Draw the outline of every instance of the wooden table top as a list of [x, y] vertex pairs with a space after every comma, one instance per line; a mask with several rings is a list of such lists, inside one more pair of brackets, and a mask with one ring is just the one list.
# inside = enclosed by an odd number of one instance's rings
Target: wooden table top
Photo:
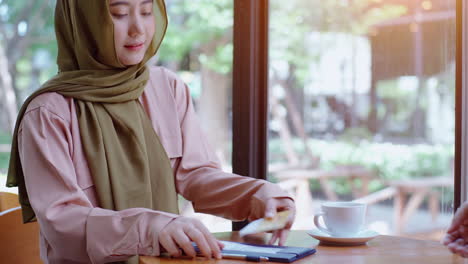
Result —
[[[468, 263], [468, 260], [453, 254], [444, 246], [438, 242], [418, 240], [400, 237], [386, 236], [379, 236], [367, 243], [367, 245], [351, 247], [341, 247], [320, 245], [318, 240], [311, 237], [304, 231], [292, 231], [288, 237], [287, 246], [310, 247], [314, 247], [318, 250], [315, 254], [294, 262], [296, 264], [304, 264], [308, 263], [317, 264], [328, 264], [332, 263], [345, 264], [367, 264], [371, 263], [388, 264], [422, 263], [423, 264], [453, 264]], [[207, 260], [202, 258], [198, 258], [194, 260], [188, 259], [179, 259], [163, 258], [142, 256], [140, 259], [140, 264], [212, 264], [216, 263], [221, 264], [252, 264], [252, 262], [233, 260]], [[258, 244], [265, 243], [270, 234], [251, 236], [245, 239], [241, 239], [237, 232], [227, 232], [225, 233], [215, 233], [216, 237], [221, 240], [225, 240]]]

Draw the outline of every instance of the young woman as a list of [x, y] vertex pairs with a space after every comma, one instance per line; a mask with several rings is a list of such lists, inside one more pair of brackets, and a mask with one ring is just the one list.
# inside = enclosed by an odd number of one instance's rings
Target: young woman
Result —
[[167, 22], [164, 0], [57, 0], [55, 23], [59, 51], [58, 60], [59, 73], [28, 99], [20, 112], [15, 133], [7, 185], [19, 186], [24, 222], [38, 220], [41, 229], [40, 240], [41, 256], [45, 263], [101, 263], [122, 261], [135, 262], [135, 255], [158, 255], [165, 250], [175, 257], [183, 253], [195, 256], [191, 241], [196, 242], [205, 256], [219, 258], [221, 245], [200, 221], [178, 215], [177, 193], [192, 202], [196, 211], [212, 214], [236, 220], [270, 217], [278, 211], [289, 210], [293, 212], [286, 229], [275, 232], [270, 242], [284, 242], [294, 217], [294, 202], [279, 188], [271, 183], [223, 172], [202, 133], [186, 85], [174, 74], [163, 68], [145, 66], [149, 59], [154, 56], [165, 34]]

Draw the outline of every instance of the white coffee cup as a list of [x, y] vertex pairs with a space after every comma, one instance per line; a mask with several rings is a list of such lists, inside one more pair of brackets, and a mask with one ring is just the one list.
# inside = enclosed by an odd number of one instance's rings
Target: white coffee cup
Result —
[[[356, 235], [364, 229], [366, 212], [366, 204], [351, 202], [327, 202], [322, 204], [322, 211], [314, 216], [314, 222], [316, 227], [323, 232], [336, 237], [352, 237]], [[321, 216], [326, 226], [324, 226], [318, 221]]]

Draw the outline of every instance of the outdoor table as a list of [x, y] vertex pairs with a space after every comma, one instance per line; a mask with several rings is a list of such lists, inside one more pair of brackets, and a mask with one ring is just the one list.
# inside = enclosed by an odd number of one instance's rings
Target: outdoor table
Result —
[[[466, 260], [459, 256], [453, 254], [443, 245], [437, 242], [418, 240], [400, 237], [390, 236], [379, 236], [370, 241], [366, 245], [350, 247], [341, 247], [320, 245], [319, 241], [309, 236], [306, 231], [291, 231], [286, 246], [313, 247], [318, 251], [314, 254], [293, 263], [302, 264], [308, 263], [315, 264], [327, 264], [331, 263], [344, 264], [369, 264], [373, 263], [386, 264], [402, 264], [406, 263], [437, 264], [451, 264], [468, 263], [468, 259]], [[164, 258], [142, 256], [140, 259], [140, 264], [205, 264], [209, 263], [230, 264], [242, 263], [247, 264], [250, 262], [235, 260], [209, 260], [202, 258], [198, 258], [194, 260], [188, 259]], [[214, 233], [215, 237], [222, 240], [260, 244], [265, 243], [270, 236], [265, 234], [256, 236], [251, 236], [244, 239], [240, 238], [237, 232], [227, 232], [223, 233]]]
[[428, 178], [409, 179], [393, 181], [390, 182], [390, 186], [395, 189], [394, 208], [394, 215], [395, 231], [399, 234], [404, 233], [404, 228], [407, 222], [427, 196], [429, 204], [429, 208], [432, 216], [432, 220], [434, 223], [439, 213], [440, 195], [436, 188], [453, 188], [453, 178], [447, 177], [426, 177]]
[[[368, 186], [370, 181], [375, 178], [375, 174], [373, 171], [361, 166], [351, 165], [342, 165], [330, 170], [314, 169], [289, 169], [275, 172], [274, 175], [279, 181], [295, 181], [297, 190], [302, 190], [302, 192], [297, 191], [296, 195], [300, 197], [304, 195], [311, 198], [310, 189], [304, 189], [303, 186], [309, 186], [309, 180], [311, 179], [318, 180], [326, 196], [329, 201], [338, 201], [338, 196], [330, 185], [328, 180], [340, 178], [347, 179], [351, 187], [354, 198], [359, 198], [368, 195]], [[354, 183], [357, 178], [360, 182], [359, 187]]]

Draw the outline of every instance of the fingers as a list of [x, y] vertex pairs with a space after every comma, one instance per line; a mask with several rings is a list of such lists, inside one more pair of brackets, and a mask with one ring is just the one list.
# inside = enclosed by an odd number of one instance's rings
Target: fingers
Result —
[[179, 249], [179, 248], [174, 242], [172, 238], [169, 234], [166, 234], [162, 232], [161, 233], [159, 237], [159, 242], [164, 249], [168, 252], [170, 256], [176, 257], [180, 257], [182, 253]]
[[221, 242], [218, 240], [217, 241], [218, 246], [220, 249], [224, 249], [225, 245]]
[[458, 229], [460, 237], [465, 238], [468, 240], [468, 226], [467, 226], [463, 224], [464, 225], [461, 225]]
[[287, 198], [273, 198], [268, 200], [266, 204], [266, 208], [265, 217], [268, 217], [270, 213], [276, 214], [276, 212], [284, 211], [289, 210], [290, 214], [284, 229], [274, 231], [270, 240], [268, 244], [273, 244], [277, 241], [280, 246], [282, 246], [286, 243], [287, 237], [292, 226], [295, 218], [295, 204], [291, 199]]
[[181, 256], [181, 248], [185, 254], [193, 258], [197, 256], [197, 253], [192, 242], [195, 242], [202, 255], [209, 259], [213, 256], [220, 260], [221, 256], [221, 248], [225, 246], [214, 238], [207, 228], [199, 221], [194, 219], [184, 217], [180, 217], [167, 225], [160, 233], [158, 237], [161, 245], [171, 256], [176, 257]]
[[277, 213], [277, 212], [286, 211], [290, 211], [290, 214], [288, 224], [289, 222], [292, 226], [292, 223], [295, 217], [295, 205], [293, 201], [291, 199], [287, 198], [272, 198], [268, 199], [265, 205], [265, 212], [264, 216], [265, 218], [270, 219], [274, 217]]
[[296, 211], [294, 202], [291, 199], [287, 198], [283, 198], [281, 199], [277, 199], [278, 203], [277, 204], [277, 210], [280, 211], [289, 211], [289, 214], [287, 222], [284, 228], [285, 229], [291, 229], [295, 219]]
[[453, 243], [456, 239], [456, 237], [454, 235], [450, 234], [445, 234], [447, 235], [443, 238], [442, 243], [446, 246], [447, 246], [451, 243]]
[[458, 228], [451, 232], [448, 232], [444, 238], [442, 242], [444, 245], [448, 246], [450, 250], [454, 253], [459, 254], [461, 255], [462, 249], [464, 255], [464, 251], [468, 251], [465, 247], [466, 243], [468, 240], [468, 228], [466, 225], [462, 225], [458, 227]]
[[196, 221], [195, 225], [196, 225], [201, 232], [204, 237], [205, 241], [206, 239], [207, 244], [213, 255], [216, 259], [221, 259], [221, 249], [219, 245], [218, 244], [218, 240], [213, 237], [213, 236], [205, 226], [200, 222]]
[[194, 228], [187, 228], [185, 231], [192, 241], [194, 241], [197, 245], [199, 250], [202, 255], [209, 259], [212, 257], [212, 251], [202, 232]]
[[454, 231], [460, 227], [467, 219], [468, 215], [468, 203], [464, 203], [457, 211], [455, 215], [451, 224], [451, 225], [447, 231], [449, 233]]
[[278, 230], [274, 231], [274, 233], [273, 231], [272, 236], [268, 243], [269, 245], [273, 245], [279, 237], [279, 235], [280, 231]]
[[288, 218], [287, 225], [286, 223], [285, 229], [291, 229], [292, 226], [294, 222], [296, 213], [295, 208], [294, 206], [289, 209], [290, 213], [290, 214]]
[[179, 230], [173, 234], [173, 237], [178, 246], [184, 251], [186, 255], [191, 257], [194, 258], [195, 258], [197, 254], [192, 243], [191, 238], [190, 240], [186, 233]]
[[279, 246], [284, 246], [286, 242], [289, 232], [289, 230], [285, 229], [283, 230], [281, 230], [279, 236]]
[[267, 200], [265, 207], [265, 215], [264, 215], [266, 219], [271, 219], [276, 215], [277, 211], [277, 200], [273, 198], [271, 198]]
[[468, 255], [468, 246], [463, 239], [460, 238], [455, 241], [449, 244], [448, 247], [453, 253], [458, 254], [464, 257], [467, 257]]
[[[284, 197], [280, 197], [278, 198], [270, 198], [265, 201], [264, 202], [264, 208], [263, 217], [269, 220], [271, 220], [278, 213], [276, 212], [284, 211], [288, 210], [293, 212], [293, 216], [295, 212], [295, 205], [293, 201], [289, 198]], [[251, 221], [258, 219], [262, 215], [249, 215], [248, 220]]]
[[461, 238], [457, 238], [448, 244], [447, 246], [450, 251], [463, 257], [468, 257], [468, 245], [465, 240], [466, 239]]
[[275, 244], [277, 240], [279, 246], [284, 246], [286, 242], [289, 232], [289, 230], [283, 229], [281, 230], [277, 230], [272, 233], [272, 236], [269, 241], [268, 244], [271, 245]]

